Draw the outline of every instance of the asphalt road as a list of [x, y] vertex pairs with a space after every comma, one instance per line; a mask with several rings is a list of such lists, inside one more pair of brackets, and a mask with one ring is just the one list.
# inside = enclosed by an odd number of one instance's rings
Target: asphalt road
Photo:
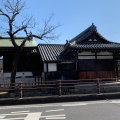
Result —
[[120, 120], [120, 100], [105, 100], [103, 101], [97, 101], [79, 102], [69, 102], [63, 103], [45, 104], [41, 104], [23, 105], [5, 106], [0, 106], [0, 120]]

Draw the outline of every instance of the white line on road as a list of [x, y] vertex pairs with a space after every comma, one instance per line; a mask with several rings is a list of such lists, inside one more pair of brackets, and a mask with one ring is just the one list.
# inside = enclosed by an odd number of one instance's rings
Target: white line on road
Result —
[[40, 118], [53, 119], [58, 119], [56, 120], [61, 119], [66, 119], [65, 114], [60, 114], [62, 115], [54, 115], [42, 116]]
[[6, 106], [0, 106], [0, 109], [10, 109], [23, 108], [36, 108], [39, 107], [37, 108], [42, 107], [49, 107], [53, 106], [51, 107], [56, 106], [60, 106], [56, 104], [37, 104], [35, 105], [20, 105]]
[[53, 119], [51, 120], [55, 119], [57, 120], [60, 119], [66, 119], [66, 117], [53, 117], [55, 118], [52, 117], [50, 118], [45, 118], [48, 119]]
[[4, 116], [13, 115], [25, 115], [29, 113], [14, 113], [12, 114], [0, 114], [0, 116]]
[[55, 110], [48, 110], [45, 112], [54, 112], [59, 111], [63, 111], [65, 109], [57, 109]]
[[1, 120], [1, 118], [4, 118], [6, 116], [0, 116], [0, 119]]
[[20, 117], [22, 118], [13, 118], [1, 119], [0, 120], [20, 120], [25, 118]]
[[[33, 114], [37, 114], [42, 112], [37, 112], [25, 113], [12, 113], [12, 112], [9, 114], [0, 114], [0, 117], [3, 116], [7, 116], [20, 115], [24, 115]], [[0, 120], [1, 120], [2, 119], [0, 119]]]
[[11, 112], [11, 114], [22, 113], [27, 113], [31, 111], [17, 111], [15, 112]]
[[70, 104], [72, 103], [67, 103], [60, 106], [67, 106], [65, 107], [70, 106], [78, 106], [87, 105], [87, 103], [76, 103]]

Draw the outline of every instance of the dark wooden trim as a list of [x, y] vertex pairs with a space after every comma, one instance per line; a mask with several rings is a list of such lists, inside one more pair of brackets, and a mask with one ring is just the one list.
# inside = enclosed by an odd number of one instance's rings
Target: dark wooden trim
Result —
[[103, 78], [115, 78], [116, 76], [115, 71], [92, 71], [90, 72], [79, 72], [79, 78], [77, 79], [90, 79]]
[[95, 51], [95, 59], [97, 59], [97, 53]]
[[46, 63], [46, 72], [48, 72], [48, 63]]

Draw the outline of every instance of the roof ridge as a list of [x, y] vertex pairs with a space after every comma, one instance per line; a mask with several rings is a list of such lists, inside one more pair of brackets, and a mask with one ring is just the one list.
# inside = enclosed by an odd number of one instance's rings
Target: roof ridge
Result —
[[91, 25], [86, 29], [82, 32], [80, 33], [69, 41], [70, 43], [74, 42], [74, 41], [85, 33], [85, 32], [90, 31], [90, 32], [97, 31], [97, 27], [92, 23], [92, 25]]
[[56, 44], [58, 43], [54, 44], [47, 44], [41, 43], [43, 44], [39, 43], [38, 46], [42, 45], [46, 45], [44, 46], [49, 45], [65, 45], [63, 44]]
[[[4, 37], [0, 36], [0, 39], [12, 39], [9, 37]], [[15, 39], [24, 39], [26, 37], [15, 37]]]

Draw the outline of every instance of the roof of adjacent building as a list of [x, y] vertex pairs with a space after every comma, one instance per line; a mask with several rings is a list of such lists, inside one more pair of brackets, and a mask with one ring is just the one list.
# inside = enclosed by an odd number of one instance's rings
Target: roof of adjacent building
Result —
[[60, 55], [60, 54], [64, 49], [64, 45], [62, 44], [39, 44], [38, 47], [39, 51], [43, 61], [46, 62], [54, 62], [58, 61], [56, 62], [67, 61], [75, 61], [76, 59], [74, 55]]
[[[0, 37], [0, 47], [13, 47], [13, 45], [10, 39], [11, 38], [5, 37]], [[25, 46], [26, 47], [30, 47], [37, 46], [36, 41], [34, 40], [28, 40], [30, 41], [26, 41]], [[20, 45], [24, 38], [25, 37], [16, 37], [16, 39], [15, 39], [17, 44]]]

